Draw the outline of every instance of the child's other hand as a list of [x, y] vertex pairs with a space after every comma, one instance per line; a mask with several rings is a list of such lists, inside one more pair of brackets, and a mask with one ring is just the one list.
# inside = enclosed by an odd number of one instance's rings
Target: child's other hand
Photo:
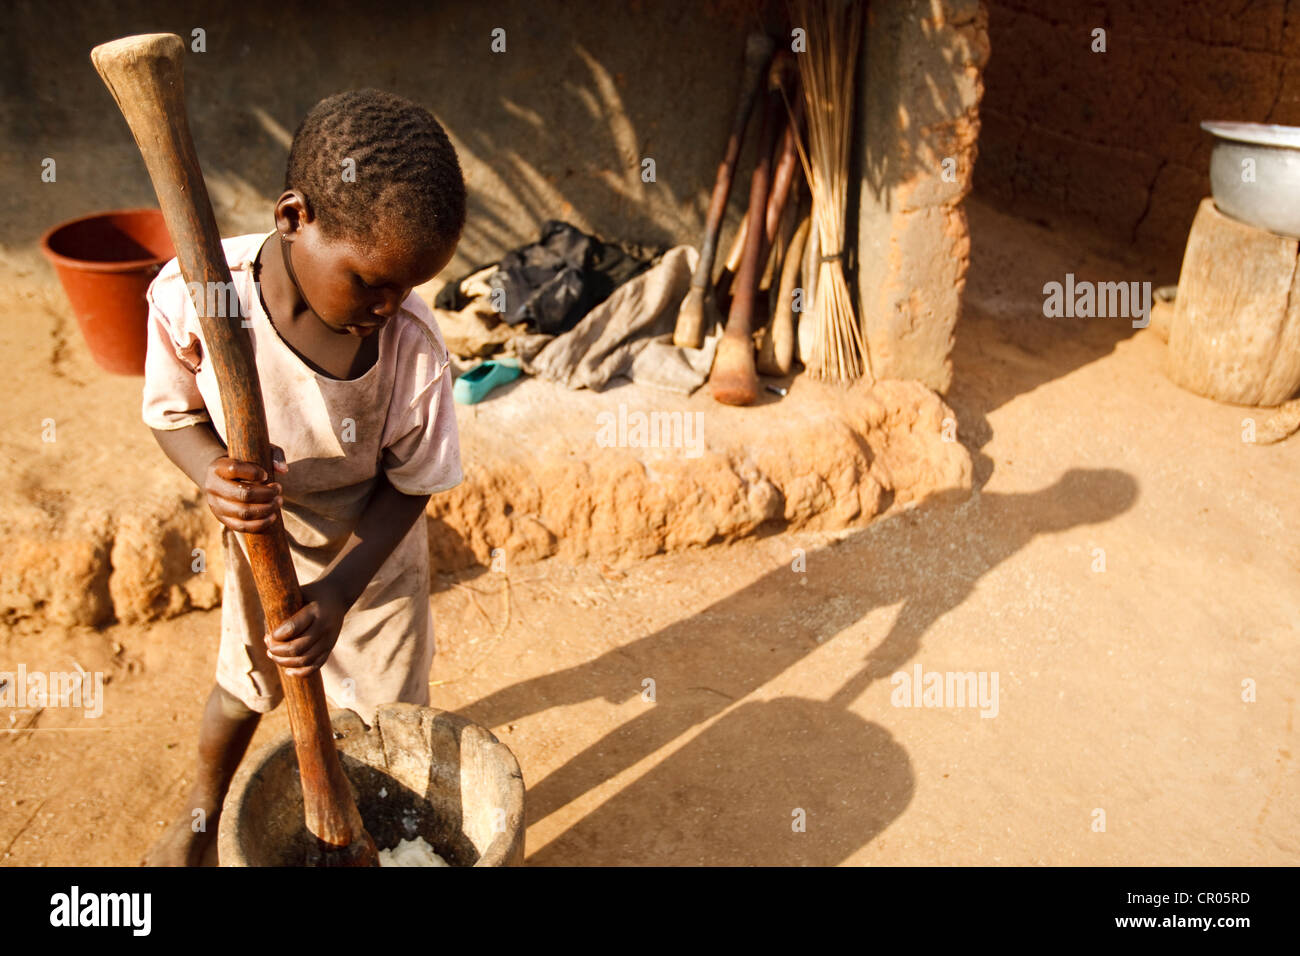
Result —
[[326, 579], [319, 579], [301, 587], [303, 606], [273, 632], [264, 635], [269, 657], [276, 664], [286, 668], [289, 675], [305, 678], [324, 664], [337, 641], [348, 608], [340, 597], [338, 587]]
[[[249, 534], [267, 533], [279, 519], [279, 510], [282, 503], [282, 486], [277, 482], [272, 482], [261, 466], [223, 456], [216, 459], [208, 465], [204, 488], [210, 509], [224, 526], [234, 531]], [[287, 473], [284, 451], [277, 446], [272, 446], [274, 472], [280, 474]]]

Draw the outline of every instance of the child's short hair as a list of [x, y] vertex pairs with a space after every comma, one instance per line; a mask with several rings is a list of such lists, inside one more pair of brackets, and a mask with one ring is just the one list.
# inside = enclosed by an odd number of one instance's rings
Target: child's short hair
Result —
[[425, 245], [456, 245], [466, 217], [466, 190], [457, 155], [442, 126], [428, 110], [400, 96], [371, 88], [338, 93], [315, 104], [294, 134], [287, 165], [284, 189], [296, 189], [305, 194], [324, 232], [331, 237], [368, 241], [381, 233]]

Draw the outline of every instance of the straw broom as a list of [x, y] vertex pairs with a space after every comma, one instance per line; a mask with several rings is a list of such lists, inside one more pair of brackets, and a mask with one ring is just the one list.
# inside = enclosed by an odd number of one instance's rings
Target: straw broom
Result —
[[791, 23], [806, 29], [807, 51], [797, 56], [805, 98], [809, 145], [807, 154], [799, 143], [799, 151], [813, 198], [813, 219], [821, 254], [817, 270], [815, 301], [801, 320], [812, 323], [811, 349], [805, 364], [813, 377], [837, 383], [849, 383], [864, 375], [873, 380], [866, 345], [858, 322], [843, 265], [852, 137], [856, 65], [863, 29], [863, 4], [854, 0], [792, 0]]

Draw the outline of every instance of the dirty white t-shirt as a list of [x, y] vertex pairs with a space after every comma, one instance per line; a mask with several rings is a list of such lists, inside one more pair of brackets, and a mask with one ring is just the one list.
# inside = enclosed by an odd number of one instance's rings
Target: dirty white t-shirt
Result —
[[[357, 379], [340, 380], [318, 373], [299, 358], [267, 318], [252, 278], [252, 261], [270, 232], [223, 240], [235, 287], [251, 334], [271, 442], [284, 450], [289, 472], [276, 478], [284, 488], [282, 514], [300, 584], [315, 580], [343, 546], [364, 510], [381, 470], [397, 490], [410, 495], [435, 494], [461, 483], [462, 474], [448, 354], [429, 307], [414, 291], [380, 331], [377, 363]], [[370, 723], [379, 704], [398, 701], [427, 705], [429, 672], [433, 654], [426, 519], [422, 513], [345, 617], [339, 640], [322, 670], [327, 695], [335, 704], [351, 708]], [[148, 343], [141, 417], [149, 427], [168, 431], [208, 420], [226, 443], [225, 423], [217, 383], [199, 322], [176, 259], [165, 266], [149, 288]], [[277, 669], [265, 655], [265, 625], [241, 536], [223, 528], [226, 564], [217, 682], [257, 712], [270, 711], [281, 699]]]

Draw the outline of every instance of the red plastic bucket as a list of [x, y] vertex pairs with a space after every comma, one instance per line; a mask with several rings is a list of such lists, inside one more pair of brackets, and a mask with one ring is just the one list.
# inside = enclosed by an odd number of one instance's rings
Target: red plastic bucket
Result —
[[161, 212], [150, 208], [101, 213], [65, 222], [50, 229], [41, 239], [42, 251], [54, 266], [77, 319], [86, 344], [98, 365], [108, 372], [127, 375], [143, 375], [146, 349], [147, 287], [165, 263], [176, 255]]

